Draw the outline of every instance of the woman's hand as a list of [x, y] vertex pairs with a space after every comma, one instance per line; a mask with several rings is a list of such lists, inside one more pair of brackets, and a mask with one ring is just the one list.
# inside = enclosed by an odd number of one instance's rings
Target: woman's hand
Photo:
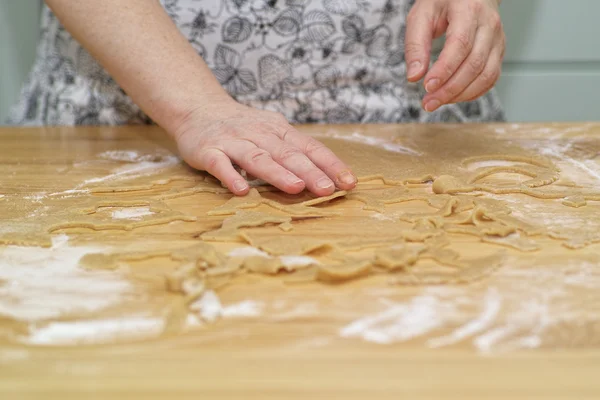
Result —
[[252, 175], [266, 181], [285, 192], [295, 194], [307, 189], [320, 197], [334, 193], [336, 187], [343, 189], [353, 189], [357, 181], [348, 167], [320, 142], [302, 134], [289, 124], [283, 115], [272, 112], [253, 109], [240, 104], [228, 98], [220, 103], [213, 104], [208, 108], [200, 109], [190, 112], [173, 134], [177, 142], [180, 153], [191, 166], [208, 172], [217, 178], [236, 195], [245, 195], [249, 190], [248, 183], [232, 165], [236, 164]]
[[[505, 37], [498, 9], [501, 0], [417, 0], [408, 16], [405, 44], [406, 60], [408, 67], [408, 78], [412, 83], [424, 78], [425, 89], [428, 93], [423, 100], [423, 107], [430, 112], [435, 110], [444, 104], [471, 101], [484, 94], [494, 86], [500, 75], [505, 48]], [[446, 43], [438, 60], [429, 68], [432, 40], [440, 36], [446, 32]]]

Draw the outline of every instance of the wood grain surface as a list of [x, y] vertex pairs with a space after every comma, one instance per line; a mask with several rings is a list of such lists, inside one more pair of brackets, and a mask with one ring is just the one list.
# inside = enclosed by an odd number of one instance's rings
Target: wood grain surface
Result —
[[[311, 284], [299, 287], [283, 285], [278, 279], [248, 276], [217, 291], [223, 304], [236, 304], [247, 299], [260, 299], [272, 305], [288, 295], [312, 301], [320, 312], [292, 318], [264, 313], [255, 318], [226, 319], [184, 332], [164, 330], [161, 335], [135, 340], [130, 337], [115, 337], [113, 342], [74, 346], [63, 343], [33, 343], [23, 339], [40, 327], [34, 323], [15, 322], [6, 310], [0, 312], [0, 399], [160, 399], [189, 398], [224, 399], [363, 399], [367, 398], [396, 399], [600, 399], [600, 333], [594, 298], [585, 291], [579, 297], [582, 318], [573, 320], [553, 336], [544, 337], [538, 345], [502, 347], [486, 352], [469, 340], [435, 349], [427, 335], [385, 344], [339, 336], [339, 329], [361, 313], [361, 296], [366, 296], [370, 289], [383, 287], [381, 278], [376, 277], [344, 285]], [[10, 218], [6, 199], [31, 198], [34, 194], [63, 192], [82, 187], [82, 182], [99, 179], [114, 167], [114, 161], [101, 162], [97, 155], [112, 151], [134, 151], [138, 154], [174, 154], [175, 147], [158, 128], [142, 127], [0, 129], [0, 197], [0, 221]], [[497, 125], [440, 126], [436, 125], [300, 126], [308, 134], [332, 133], [338, 135], [360, 134], [376, 137], [422, 135], [436, 133], [477, 132], [493, 141], [498, 136], [519, 143], [539, 143], [539, 147], [556, 138], [586, 144], [584, 154], [600, 148], [600, 124]], [[231, 197], [225, 194], [175, 199], [167, 203], [176, 210], [198, 216], [197, 223], [179, 222], [124, 231], [116, 230], [94, 231], [81, 228], [62, 230], [74, 246], [88, 246], [96, 243], [120, 249], [146, 240], [172, 247], [194, 243], [199, 233], [219, 226], [205, 212]], [[147, 294], [109, 310], [112, 314], [144, 312], [164, 316], [165, 305], [181, 301], [178, 296], [164, 292], [164, 272], [173, 266], [166, 259], [157, 259], [131, 264], [128, 277], [135, 288]], [[580, 251], [570, 250], [551, 240], [542, 241], [548, 260], [593, 260], [600, 251], [600, 245], [592, 245]], [[353, 229], [353, 216], [359, 215], [358, 208], [341, 204], [333, 207], [347, 215], [348, 229]], [[466, 254], [477, 254], [482, 243], [468, 237], [459, 244]], [[516, 265], [532, 265], [541, 256], [512, 252]], [[357, 307], [345, 318], [337, 309], [339, 299]], [[472, 290], [484, 292], [495, 280], [477, 282]], [[451, 332], [455, 327], [450, 325], [436, 332], [437, 337]], [[600, 265], [593, 261], [586, 264], [597, 276]], [[413, 296], [421, 289], [405, 288], [402, 295]], [[541, 275], [553, 265], [537, 266], [536, 275]], [[521, 289], [499, 286], [508, 294]], [[0, 280], [0, 297], [4, 286], [11, 282]], [[540, 281], [532, 281], [531, 296], [536, 288]], [[63, 314], [57, 321], [74, 321]], [[549, 294], [556, 281], [548, 280]], [[519, 298], [525, 309], [528, 297]], [[134, 200], [134, 192], [122, 196]], [[365, 311], [375, 305], [365, 303]], [[20, 333], [12, 337], [5, 332]]]

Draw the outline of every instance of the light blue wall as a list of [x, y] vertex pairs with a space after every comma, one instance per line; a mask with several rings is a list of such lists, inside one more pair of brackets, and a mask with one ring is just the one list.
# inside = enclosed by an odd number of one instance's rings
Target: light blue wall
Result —
[[0, 0], [0, 125], [4, 120], [7, 112], [17, 98], [22, 82], [26, 78], [35, 56], [35, 48], [39, 34], [39, 14], [41, 2], [37, 0]]
[[[600, 120], [600, 37], [600, 0], [504, 0], [501, 8], [506, 31], [508, 44], [503, 76], [497, 87], [505, 106], [510, 121], [554, 121]], [[34, 56], [35, 44], [38, 33], [39, 0], [0, 0], [0, 122], [4, 119], [8, 108], [16, 99], [20, 86], [28, 71]]]
[[600, 120], [600, 23], [598, 19], [600, 15], [600, 0], [504, 0], [501, 9], [507, 37], [507, 49], [503, 75], [497, 87], [502, 99], [509, 119], [515, 121], [563, 121]]

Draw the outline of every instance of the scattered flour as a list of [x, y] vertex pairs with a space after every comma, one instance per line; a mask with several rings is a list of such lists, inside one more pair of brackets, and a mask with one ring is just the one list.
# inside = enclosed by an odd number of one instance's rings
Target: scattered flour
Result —
[[201, 321], [212, 323], [221, 318], [240, 318], [257, 317], [261, 315], [263, 307], [258, 303], [252, 300], [248, 300], [226, 306], [223, 306], [219, 298], [215, 292], [211, 291], [207, 291], [204, 295], [190, 306], [190, 310], [195, 313], [193, 317], [188, 318], [188, 326], [201, 325]]
[[107, 151], [99, 154], [98, 157], [103, 159], [115, 161], [131, 162], [135, 162], [140, 161], [140, 155], [137, 151], [133, 150], [117, 150], [113, 151]]
[[423, 294], [415, 297], [408, 303], [397, 303], [389, 304], [386, 309], [378, 313], [359, 318], [342, 328], [339, 333], [344, 338], [361, 338], [366, 341], [381, 344], [389, 344], [395, 342], [401, 342], [425, 335], [445, 325], [453, 317], [455, 305], [445, 301], [438, 296], [428, 294], [426, 290]]
[[320, 265], [319, 261], [309, 256], [304, 256], [290, 255], [288, 256], [280, 256], [280, 259], [283, 265], [290, 268], [304, 267], [312, 265]]
[[10, 246], [0, 249], [0, 313], [0, 317], [6, 317], [20, 321], [31, 322], [43, 321], [73, 313], [98, 311], [119, 303], [125, 294], [131, 293], [132, 289], [129, 283], [115, 272], [103, 271], [86, 271], [79, 268], [78, 263], [81, 257], [88, 253], [96, 253], [108, 250], [99, 246], [91, 246], [73, 247], [68, 245], [68, 235], [63, 234], [53, 237], [53, 245], [50, 249]]
[[249, 246], [241, 247], [232, 249], [228, 254], [229, 257], [247, 257], [258, 256], [268, 258], [272, 258], [269, 254], [257, 248]]
[[112, 219], [116, 219], [140, 220], [142, 217], [151, 215], [155, 214], [147, 207], [132, 207], [130, 208], [120, 209], [112, 212]]
[[144, 161], [127, 164], [113, 169], [110, 174], [102, 177], [92, 178], [84, 181], [80, 186], [96, 183], [119, 179], [127, 179], [132, 177], [145, 175], [176, 165], [180, 163], [180, 159], [175, 156], [165, 156], [160, 159], [160, 161]]
[[374, 137], [361, 134], [362, 133], [355, 132], [350, 135], [343, 135], [334, 131], [325, 135], [314, 137], [322, 137], [339, 139], [359, 143], [381, 148], [391, 152], [414, 155], [421, 155], [422, 153], [412, 149], [382, 138]]
[[[292, 268], [297, 267], [303, 267], [311, 265], [317, 265], [319, 264], [318, 260], [308, 256], [286, 255], [278, 257], [284, 266]], [[231, 250], [228, 254], [229, 257], [256, 257], [272, 258], [272, 256], [265, 252], [257, 248], [249, 246], [244, 247], [236, 248]]]
[[62, 345], [85, 344], [96, 344], [117, 341], [139, 339], [160, 334], [164, 328], [164, 323], [163, 319], [134, 316], [121, 319], [83, 320], [64, 322], [52, 322], [45, 326], [33, 328], [28, 336], [22, 340], [24, 343], [34, 345]]

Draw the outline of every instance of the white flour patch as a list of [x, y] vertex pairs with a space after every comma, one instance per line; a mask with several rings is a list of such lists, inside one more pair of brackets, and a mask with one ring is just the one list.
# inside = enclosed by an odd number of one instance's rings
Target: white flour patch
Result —
[[[287, 255], [278, 257], [284, 267], [293, 268], [304, 267], [312, 265], [320, 265], [319, 261], [311, 257], [307, 256]], [[256, 257], [273, 258], [271, 255], [255, 247], [247, 246], [248, 247], [233, 248], [228, 254], [229, 257], [241, 257], [239, 258]]]
[[165, 156], [160, 159], [160, 161], [145, 161], [128, 164], [113, 169], [110, 174], [102, 177], [92, 178], [84, 181], [80, 186], [108, 181], [112, 180], [133, 178], [131, 177], [147, 175], [166, 168], [176, 165], [180, 163], [180, 159], [175, 156]]
[[381, 213], [375, 213], [370, 216], [373, 218], [382, 221], [396, 221], [397, 219], [395, 217]]
[[134, 207], [130, 208], [127, 208], [113, 211], [111, 215], [113, 219], [141, 220], [142, 217], [151, 215], [155, 214], [147, 207]]
[[47, 196], [45, 192], [39, 192], [41, 193], [37, 193], [22, 197], [24, 198], [22, 199], [30, 200], [33, 202], [39, 203], [46, 198], [47, 198]]
[[133, 150], [116, 150], [114, 151], [108, 151], [98, 154], [99, 158], [108, 160], [128, 162], [135, 162], [140, 161], [140, 155], [137, 151]]
[[123, 319], [83, 320], [68, 322], [53, 322], [43, 327], [32, 329], [29, 335], [21, 342], [33, 345], [63, 345], [86, 344], [96, 344], [115, 341], [138, 339], [155, 336], [159, 334], [163, 331], [165, 322], [161, 319], [134, 316]]
[[429, 340], [428, 345], [434, 348], [447, 346], [458, 343], [489, 328], [497, 319], [502, 307], [502, 299], [500, 294], [496, 288], [491, 288], [486, 294], [482, 311], [479, 316], [456, 329], [447, 336], [437, 338]]
[[319, 261], [311, 257], [307, 256], [299, 256], [292, 255], [288, 256], [280, 256], [280, 260], [285, 267], [292, 268], [304, 267], [312, 265], [320, 265]]
[[42, 321], [75, 313], [96, 312], [119, 303], [123, 296], [132, 292], [132, 288], [128, 282], [116, 272], [106, 271], [86, 271], [78, 267], [79, 260], [86, 254], [106, 251], [108, 249], [98, 246], [71, 247], [68, 243], [68, 235], [53, 236], [53, 245], [50, 249], [13, 246], [9, 246], [0, 250], [0, 289], [0, 315], [15, 320], [29, 322]]
[[111, 151], [107, 151], [99, 154], [96, 156], [105, 160], [125, 162], [131, 163], [148, 162], [159, 162], [165, 158], [165, 154], [161, 152], [162, 153], [148, 154], [143, 154], [135, 150], [115, 150]]
[[269, 254], [255, 247], [247, 246], [248, 247], [233, 248], [228, 254], [229, 257], [250, 257], [257, 256], [267, 258], [272, 258]]
[[47, 196], [49, 197], [53, 197], [57, 196], [66, 197], [75, 197], [75, 195], [85, 194], [89, 194], [90, 192], [89, 190], [85, 189], [69, 189], [71, 190], [67, 190], [59, 192], [52, 193]]
[[422, 155], [422, 153], [397, 143], [391, 142], [388, 140], [382, 138], [367, 136], [357, 132], [355, 132], [350, 135], [343, 135], [335, 132], [320, 136], [315, 137], [322, 137], [339, 139], [381, 148], [391, 152], [414, 155]]
[[197, 312], [199, 317], [204, 321], [211, 323], [216, 321], [222, 316], [222, 312], [223, 308], [219, 299], [215, 292], [209, 290], [204, 293], [199, 299], [190, 305], [190, 310]]
[[244, 318], [257, 317], [262, 315], [263, 305], [254, 301], [249, 300], [237, 303], [226, 306], [223, 308], [222, 313], [223, 317], [234, 318]]
[[388, 344], [396, 342], [401, 342], [425, 335], [445, 325], [453, 316], [457, 306], [434, 295], [429, 295], [426, 290], [422, 295], [414, 297], [409, 303], [392, 303], [384, 310], [378, 313], [360, 318], [343, 327], [339, 332], [340, 336], [347, 338], [361, 338], [366, 341], [381, 344]]
[[249, 300], [225, 306], [223, 306], [217, 294], [212, 291], [207, 291], [204, 295], [190, 306], [190, 310], [195, 312], [195, 317], [188, 321], [188, 325], [193, 325], [201, 324], [202, 321], [210, 323], [214, 322], [221, 318], [241, 318], [256, 317], [261, 315], [263, 307], [255, 301]]

